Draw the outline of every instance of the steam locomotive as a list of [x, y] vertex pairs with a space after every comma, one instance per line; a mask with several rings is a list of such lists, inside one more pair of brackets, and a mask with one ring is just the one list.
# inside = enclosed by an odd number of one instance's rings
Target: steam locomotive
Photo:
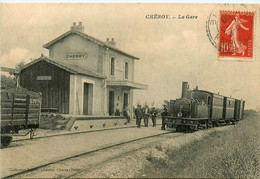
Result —
[[[234, 124], [238, 121], [244, 118], [244, 112], [245, 102], [246, 101], [224, 96], [207, 91], [203, 90], [199, 90], [197, 86], [194, 90], [190, 90], [189, 87], [188, 82], [182, 82], [182, 97], [178, 99], [174, 100], [170, 100], [170, 103], [168, 107], [168, 112], [164, 118], [165, 125], [170, 128], [174, 128], [178, 131], [188, 132], [192, 132], [196, 131], [200, 129], [213, 127], [218, 126]], [[166, 128], [162, 125], [162, 129]]]

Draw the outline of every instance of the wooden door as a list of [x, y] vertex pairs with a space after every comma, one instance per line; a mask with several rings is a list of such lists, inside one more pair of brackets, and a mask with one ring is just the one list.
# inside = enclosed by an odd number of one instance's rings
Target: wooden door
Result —
[[123, 106], [124, 108], [128, 106], [128, 93], [124, 93], [124, 102]]
[[114, 115], [114, 91], [109, 91], [109, 115]]
[[88, 115], [88, 110], [89, 106], [88, 105], [88, 99], [89, 101], [88, 97], [89, 89], [89, 84], [88, 83], [84, 83], [84, 87], [83, 98], [83, 115]]

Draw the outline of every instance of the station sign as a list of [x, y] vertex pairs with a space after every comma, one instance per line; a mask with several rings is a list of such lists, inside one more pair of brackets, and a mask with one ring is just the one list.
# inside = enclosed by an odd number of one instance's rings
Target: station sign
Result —
[[86, 59], [88, 57], [87, 53], [83, 52], [73, 52], [69, 53], [66, 53], [65, 58], [65, 59], [72, 60], [77, 60]]

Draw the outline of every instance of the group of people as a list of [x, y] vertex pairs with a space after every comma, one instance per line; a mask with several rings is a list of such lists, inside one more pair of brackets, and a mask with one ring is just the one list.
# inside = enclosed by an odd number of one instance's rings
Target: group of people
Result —
[[156, 116], [158, 112], [157, 111], [155, 108], [156, 107], [149, 108], [148, 105], [145, 105], [142, 109], [142, 106], [138, 104], [137, 107], [134, 112], [136, 117], [136, 124], [139, 129], [141, 126], [141, 120], [144, 119], [144, 123], [145, 127], [148, 127], [149, 119], [151, 117], [153, 125], [154, 128], [156, 125]]
[[[134, 111], [136, 118], [136, 124], [139, 129], [141, 126], [141, 122], [143, 118], [144, 120], [144, 126], [147, 127], [148, 127], [149, 119], [150, 118], [152, 119], [152, 123], [154, 128], [156, 125], [156, 117], [158, 113], [158, 111], [154, 108], [156, 107], [149, 108], [149, 106], [145, 104], [143, 108], [139, 103]], [[163, 110], [161, 114], [162, 120], [162, 125], [161, 129], [164, 130], [165, 130], [165, 116], [169, 115], [168, 114], [168, 111], [166, 105], [164, 105], [163, 108]], [[130, 123], [130, 112], [128, 106], [124, 107], [122, 112], [123, 116], [127, 117], [127, 122]], [[119, 110], [118, 113], [120, 116]]]

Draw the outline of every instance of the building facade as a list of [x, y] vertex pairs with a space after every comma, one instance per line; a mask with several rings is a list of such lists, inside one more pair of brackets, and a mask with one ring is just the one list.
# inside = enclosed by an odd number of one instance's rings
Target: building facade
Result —
[[133, 99], [133, 89], [147, 89], [146, 85], [134, 82], [134, 68], [135, 62], [138, 58], [117, 48], [114, 39], [107, 39], [106, 42], [101, 41], [84, 33], [84, 28], [80, 22], [78, 26], [74, 22], [70, 30], [53, 40], [43, 46], [49, 50], [49, 57], [42, 56], [28, 64], [21, 70], [20, 77], [20, 82], [21, 86], [36, 92], [42, 92], [43, 96], [43, 108], [50, 108], [57, 109], [58, 113], [77, 115], [114, 115], [127, 107], [132, 113]]

